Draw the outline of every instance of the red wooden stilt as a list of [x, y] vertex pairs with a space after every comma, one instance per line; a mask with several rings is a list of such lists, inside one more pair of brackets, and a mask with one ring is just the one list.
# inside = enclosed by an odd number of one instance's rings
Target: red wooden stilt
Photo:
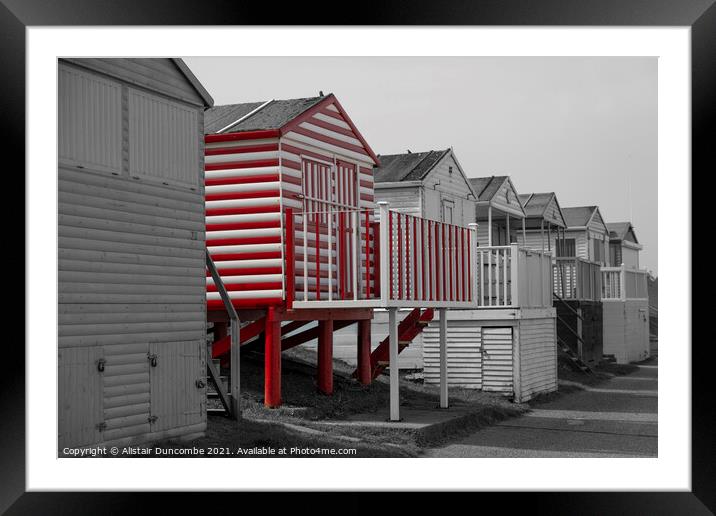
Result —
[[317, 377], [318, 390], [325, 394], [333, 394], [333, 388], [333, 320], [329, 320], [319, 321], [319, 325]]
[[360, 320], [358, 323], [357, 356], [357, 378], [360, 383], [364, 385], [370, 384], [372, 375], [370, 362], [371, 346], [371, 320]]
[[281, 337], [280, 320], [275, 319], [274, 308], [269, 306], [266, 319], [265, 328], [265, 397], [264, 402], [265, 406], [274, 408], [280, 406], [282, 402], [281, 397]]

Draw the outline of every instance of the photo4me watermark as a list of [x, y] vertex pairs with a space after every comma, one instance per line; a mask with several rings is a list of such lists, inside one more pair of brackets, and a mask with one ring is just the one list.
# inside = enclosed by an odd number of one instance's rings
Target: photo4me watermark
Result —
[[357, 448], [305, 447], [273, 447], [267, 446], [246, 448], [242, 447], [181, 447], [151, 446], [97, 446], [95, 447], [76, 448], [66, 447], [60, 450], [59, 458], [96, 457], [154, 457], [158, 456], [173, 457], [207, 457], [226, 456], [239, 457], [243, 456], [250, 457], [274, 456], [279, 457], [302, 456], [315, 456], [319, 457], [332, 456], [357, 456]]

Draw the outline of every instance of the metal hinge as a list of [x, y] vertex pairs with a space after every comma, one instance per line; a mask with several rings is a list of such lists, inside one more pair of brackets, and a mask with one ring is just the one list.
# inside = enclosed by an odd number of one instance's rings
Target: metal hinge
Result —
[[157, 365], [157, 356], [158, 355], [149, 353], [148, 352], [147, 357], [150, 362], [150, 364], [152, 367], [156, 367]]
[[98, 360], [97, 364], [97, 368], [99, 372], [103, 372], [105, 369], [106, 360], [103, 358], [102, 358]]
[[101, 422], [96, 425], [99, 431], [103, 431], [105, 430], [107, 426], [106, 422]]
[[148, 422], [151, 423], [157, 422], [158, 416], [149, 416], [148, 418]]

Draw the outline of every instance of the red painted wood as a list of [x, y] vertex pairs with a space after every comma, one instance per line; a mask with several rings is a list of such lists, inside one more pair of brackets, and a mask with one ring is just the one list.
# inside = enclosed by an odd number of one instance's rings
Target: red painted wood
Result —
[[242, 192], [238, 192], [214, 194], [205, 194], [205, 201], [232, 200], [252, 199], [261, 198], [275, 198], [280, 197], [280, 190], [274, 188], [262, 191]]
[[278, 151], [279, 149], [278, 143], [271, 143], [267, 144], [249, 145], [237, 147], [227, 147], [205, 148], [205, 155], [209, 156], [213, 155], [236, 154]]
[[371, 369], [371, 361], [370, 357], [371, 351], [371, 320], [362, 320], [357, 323], [358, 328], [357, 343], [357, 364], [356, 377], [362, 385], [366, 385], [370, 384], [372, 378]]
[[269, 220], [267, 221], [257, 221], [239, 222], [215, 224], [206, 224], [206, 232], [218, 231], [235, 230], [256, 229], [279, 228], [281, 225], [279, 220]]
[[251, 237], [207, 240], [206, 243], [207, 247], [220, 246], [255, 244], [260, 244], [281, 243], [281, 236], [263, 236], [261, 237]]
[[279, 164], [279, 159], [264, 159], [262, 160], [252, 160], [231, 162], [227, 162], [211, 164], [205, 164], [205, 171], [232, 169], [259, 168], [263, 167], [278, 166]]
[[404, 250], [402, 238], [401, 223], [402, 217], [400, 213], [396, 213], [397, 220], [397, 224], [396, 228], [397, 236], [397, 247], [398, 269], [398, 274], [397, 278], [398, 282], [398, 295], [397, 299], [403, 299], [403, 252]]
[[265, 324], [265, 339], [264, 366], [265, 370], [264, 387], [264, 405], [271, 408], [281, 406], [281, 339], [280, 320], [276, 320], [274, 316], [275, 312], [273, 307], [269, 306]]
[[268, 251], [264, 252], [233, 253], [225, 254], [212, 254], [212, 258], [215, 262], [224, 261], [246, 260], [269, 259], [281, 258], [281, 254], [280, 251]]
[[[232, 299], [231, 301], [233, 306], [237, 308], [253, 308], [270, 306], [282, 304], [283, 300], [281, 297], [272, 297], [268, 298], [259, 298], [237, 299]], [[207, 311], [219, 311], [224, 310], [223, 302], [220, 298], [216, 300], [207, 300]]]
[[[431, 221], [428, 221], [428, 245], [430, 268], [428, 271], [433, 270], [437, 273], [437, 269], [435, 266], [434, 254], [433, 245], [432, 225]], [[430, 291], [430, 295], [429, 299], [434, 301], [434, 289], [432, 283], [432, 279], [430, 275], [428, 275], [428, 290]]]
[[318, 322], [319, 332], [317, 354], [317, 380], [318, 390], [323, 393], [329, 395], [333, 393], [333, 320], [330, 319]]
[[248, 176], [230, 177], [211, 179], [213, 178], [206, 178], [205, 183], [206, 186], [236, 185], [241, 184], [249, 184], [279, 181], [279, 173], [273, 174], [265, 174]]
[[247, 140], [254, 139], [262, 139], [274, 137], [278, 137], [280, 135], [280, 131], [275, 129], [269, 130], [249, 131], [230, 133], [205, 135], [205, 142], [208, 143], [227, 141]]
[[299, 126], [294, 126], [291, 131], [316, 140], [325, 143], [369, 157], [369, 153], [361, 146], [356, 145], [333, 138]]
[[371, 269], [370, 252], [370, 213], [367, 209], [365, 212], [365, 233], [366, 237], [365, 242], [365, 253], [366, 283], [366, 294], [365, 292], [366, 299], [371, 299], [371, 278], [370, 273]]
[[281, 207], [277, 204], [272, 204], [270, 205], [259, 206], [241, 207], [213, 208], [206, 208], [206, 217], [214, 216], [231, 215], [253, 214], [274, 213], [278, 213]]
[[[282, 287], [282, 283], [280, 282], [266, 282], [244, 283], [233, 283], [225, 284], [225, 287], [228, 292], [237, 292], [257, 290], [280, 290]], [[207, 285], [207, 292], [217, 292], [219, 288], [215, 285]]]
[[316, 227], [315, 236], [315, 247], [316, 251], [315, 253], [316, 257], [315, 264], [316, 291], [316, 295], [318, 300], [320, 300], [320, 291], [321, 293], [320, 284], [321, 284], [320, 277], [320, 240], [319, 223], [319, 219], [318, 214], [315, 214], [315, 229]]
[[[239, 268], [235, 268], [219, 269], [220, 276], [224, 277], [231, 276], [248, 276], [268, 274], [282, 274], [284, 270], [279, 266], [274, 267], [261, 267]], [[207, 271], [206, 275], [210, 278], [211, 274]]]
[[374, 290], [376, 298], [381, 296], [381, 275], [380, 266], [381, 262], [380, 255], [380, 222], [372, 222], [375, 246], [374, 247]]
[[295, 236], [294, 229], [294, 217], [292, 208], [287, 208], [285, 212], [285, 223], [286, 245], [285, 256], [286, 254], [286, 269], [285, 273], [286, 289], [286, 305], [287, 309], [291, 309], [295, 298], [295, 246], [294, 240]]

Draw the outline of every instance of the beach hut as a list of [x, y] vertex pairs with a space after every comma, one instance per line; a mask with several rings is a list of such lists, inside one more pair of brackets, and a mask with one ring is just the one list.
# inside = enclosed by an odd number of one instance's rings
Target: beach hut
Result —
[[520, 194], [519, 198], [525, 215], [524, 220], [524, 231], [518, 233], [518, 243], [523, 246], [549, 253], [554, 257], [556, 253], [556, 242], [563, 238], [566, 225], [565, 218], [555, 193], [550, 191], [545, 193], [538, 193]]
[[650, 298], [650, 274], [644, 269], [639, 268], [639, 251], [643, 248], [637, 239], [634, 228], [630, 222], [608, 223], [609, 237], [610, 266], [601, 267], [602, 279], [602, 298], [604, 309], [603, 325], [604, 329], [604, 354], [622, 363], [642, 360], [650, 356], [650, 336], [655, 330], [655, 323], [659, 314]]
[[213, 104], [210, 96], [180, 59], [66, 59], [58, 63], [58, 447], [132, 444], [174, 437], [190, 438], [202, 435], [206, 426], [206, 346], [204, 181], [202, 132], [205, 108]]
[[492, 176], [468, 179], [477, 196], [475, 216], [475, 220], [478, 224], [478, 240], [481, 246], [503, 246], [518, 242], [518, 232], [523, 231], [522, 237], [524, 240], [526, 227], [525, 222], [526, 215], [518, 194], [509, 176]]
[[[232, 404], [237, 404], [238, 367], [234, 360], [240, 346], [263, 333], [265, 370], [264, 403], [271, 408], [281, 405], [281, 351], [317, 339], [317, 383], [320, 393], [332, 394], [333, 332], [353, 324], [357, 325], [355, 342], [356, 378], [366, 384], [389, 366], [391, 389], [391, 419], [399, 419], [398, 356], [405, 342], [411, 340], [437, 312], [446, 323], [445, 310], [475, 305], [472, 288], [470, 250], [475, 239], [470, 229], [455, 224], [455, 219], [433, 220], [390, 207], [374, 197], [374, 167], [382, 165], [335, 96], [331, 94], [308, 98], [265, 101], [217, 106], [206, 112], [206, 201], [207, 245], [216, 273], [207, 278], [208, 316], [213, 325], [212, 358], [230, 362]], [[377, 308], [387, 310], [388, 323], [379, 345], [371, 351], [371, 320]], [[243, 324], [239, 330], [228, 332], [234, 310]], [[443, 375], [441, 405], [447, 406], [447, 379]]]
[[640, 269], [639, 252], [643, 249], [637, 238], [633, 225], [629, 222], [617, 222], [615, 223], [607, 223], [606, 225], [609, 232], [609, 264], [614, 267], [618, 267], [623, 264], [630, 268], [636, 269]]
[[[447, 219], [463, 225], [473, 225], [479, 243], [472, 249], [473, 279], [476, 296], [474, 309], [451, 310], [447, 314], [446, 344], [448, 385], [502, 393], [522, 402], [540, 393], [557, 389], [555, 315], [551, 299], [551, 262], [549, 254], [518, 247], [509, 228], [522, 228], [523, 211], [512, 181], [506, 176], [467, 179], [451, 150], [381, 156], [381, 167], [375, 170], [376, 196], [401, 209], [439, 220]], [[421, 369], [426, 383], [439, 383], [441, 376], [440, 322], [428, 320], [424, 331], [415, 337], [402, 355], [404, 368]], [[384, 316], [376, 311], [373, 328], [381, 328]]]

